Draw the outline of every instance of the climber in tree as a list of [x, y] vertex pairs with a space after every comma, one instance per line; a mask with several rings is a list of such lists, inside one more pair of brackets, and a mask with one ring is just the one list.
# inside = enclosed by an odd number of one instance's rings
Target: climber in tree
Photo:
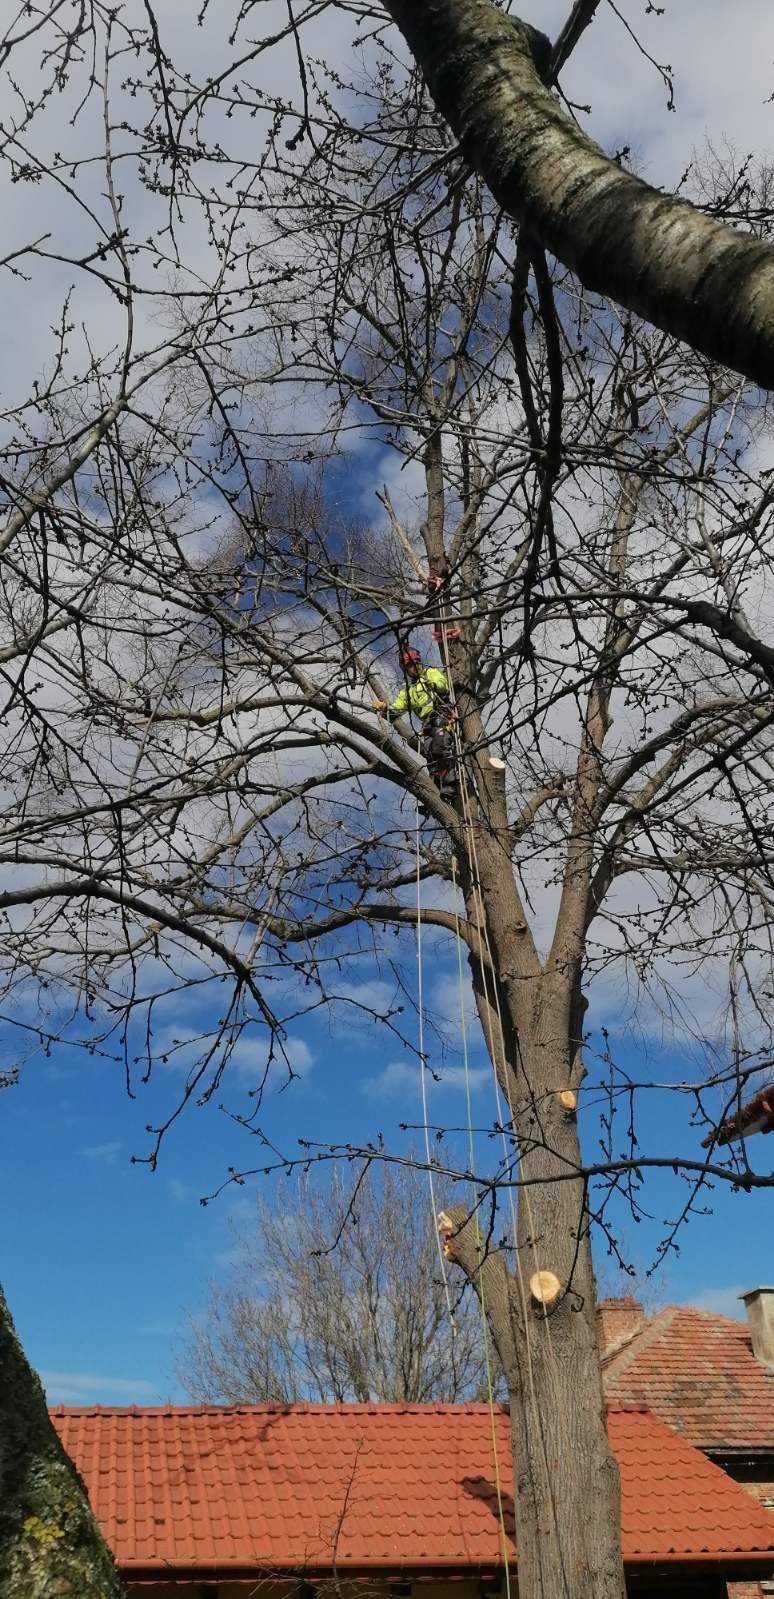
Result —
[[407, 647], [402, 651], [401, 662], [406, 678], [405, 686], [391, 703], [377, 702], [376, 709], [392, 720], [408, 713], [419, 720], [422, 753], [426, 759], [429, 773], [443, 798], [452, 803], [456, 793], [456, 780], [454, 772], [454, 745], [452, 729], [454, 714], [447, 676], [441, 669], [424, 666], [419, 651]]

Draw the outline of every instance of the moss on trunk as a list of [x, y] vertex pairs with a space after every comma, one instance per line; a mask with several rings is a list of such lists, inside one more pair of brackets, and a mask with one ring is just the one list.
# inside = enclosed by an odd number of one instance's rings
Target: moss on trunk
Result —
[[49, 1416], [41, 1383], [23, 1353], [4, 1297], [0, 1289], [0, 1599], [89, 1599], [121, 1599], [124, 1589], [113, 1560], [94, 1517], [83, 1482], [62, 1447]]

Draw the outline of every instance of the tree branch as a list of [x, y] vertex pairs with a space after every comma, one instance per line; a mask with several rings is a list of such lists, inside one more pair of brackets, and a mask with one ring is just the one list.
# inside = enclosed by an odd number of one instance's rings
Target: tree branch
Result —
[[765, 388], [774, 387], [774, 249], [707, 217], [686, 202], [659, 192], [615, 163], [565, 115], [549, 87], [552, 58], [550, 40], [515, 17], [506, 15], [488, 0], [385, 0], [386, 8], [402, 32], [425, 77], [436, 104], [449, 123], [474, 169], [480, 173], [506, 214], [527, 223], [541, 241], [591, 289], [605, 294], [711, 359], [737, 370]]
[[457, 1205], [441, 1212], [438, 1219], [445, 1255], [462, 1269], [478, 1297], [487, 1317], [503, 1369], [508, 1377], [510, 1387], [518, 1370], [516, 1350], [511, 1327], [509, 1277], [504, 1256], [498, 1251], [490, 1250], [478, 1210], [472, 1211], [466, 1205]]
[[583, 33], [592, 21], [602, 0], [575, 0], [572, 10], [555, 42], [551, 59], [550, 76], [552, 80], [556, 79], [578, 43]]

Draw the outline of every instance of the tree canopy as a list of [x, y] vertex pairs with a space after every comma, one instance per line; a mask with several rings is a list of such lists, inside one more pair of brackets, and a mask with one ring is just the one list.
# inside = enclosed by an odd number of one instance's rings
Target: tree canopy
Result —
[[[218, 62], [202, 62], [148, 2], [117, 10], [91, 0], [73, 18], [54, 0], [32, 15], [23, 6], [0, 47], [12, 98], [1, 154], [10, 183], [49, 197], [50, 217], [10, 244], [4, 263], [11, 297], [29, 305], [30, 280], [61, 296], [52, 334], [33, 346], [6, 410], [0, 574], [1, 743], [6, 804], [0, 835], [3, 1009], [9, 1086], [27, 1056], [66, 1042], [117, 1062], [134, 1094], [171, 1059], [183, 1061], [182, 1090], [148, 1132], [151, 1167], [180, 1112], [218, 1101], [245, 1131], [245, 1166], [223, 1180], [343, 1158], [354, 1168], [409, 1161], [407, 1123], [419, 1119], [422, 1166], [444, 1208], [445, 1250], [481, 1298], [511, 1403], [522, 1594], [622, 1593], [617, 1477], [603, 1425], [591, 1237], [620, 1257], [620, 1215], [644, 1216], [650, 1172], [673, 1172], [659, 1254], [668, 1252], [714, 1181], [746, 1190], [774, 1182], [751, 1141], [718, 1145], [717, 1129], [771, 1070], [772, 647], [767, 640], [771, 553], [770, 411], [771, 327], [770, 170], [732, 157], [693, 163], [679, 196], [658, 194], [582, 134], [557, 77], [575, 45], [594, 36], [596, 5], [577, 3], [553, 45], [490, 0], [238, 6], [230, 33], [217, 18]], [[345, 1008], [377, 1018], [417, 1058], [421, 1105], [389, 1139], [320, 1141], [309, 1128], [290, 1150], [272, 1145], [261, 1120], [269, 1091], [294, 1075], [293, 1028], [300, 1016]], [[454, 793], [440, 793], [425, 762], [416, 718], [386, 718], [407, 641], [443, 670]], [[496, 1098], [483, 1123], [429, 1124], [427, 1074], [456, 1070], [469, 1087], [468, 1025], [475, 1015]], [[633, 1067], [603, 1022], [625, 994], [644, 1033], [666, 1014], [680, 1047], [653, 1066], [644, 1049]], [[459, 1019], [428, 1015], [417, 949], [448, 961]], [[396, 998], [375, 1004], [362, 974], [389, 969]], [[249, 1064], [248, 1092], [231, 1099], [234, 1060]], [[351, 71], [343, 48], [354, 30], [361, 44]]]

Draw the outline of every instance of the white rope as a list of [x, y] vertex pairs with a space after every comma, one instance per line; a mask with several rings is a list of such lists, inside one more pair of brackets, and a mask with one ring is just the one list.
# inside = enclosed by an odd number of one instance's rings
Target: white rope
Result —
[[[452, 724], [463, 821], [470, 845], [471, 883], [478, 917], [480, 934], [484, 942], [492, 977], [492, 996], [490, 1000], [486, 961], [481, 962], [482, 985], [487, 1006], [496, 1015], [498, 1040], [493, 1026], [491, 1058], [497, 1115], [506, 1167], [511, 1160], [505, 1131], [496, 1060], [498, 1042], [505, 1097], [510, 1113], [511, 1126], [514, 1126], [514, 1107], [511, 1101], [504, 1027], [495, 966], [484, 905], [469, 787], [464, 762], [454, 686], [445, 625], [445, 608], [442, 601], [439, 606], [441, 649], [454, 716]], [[541, 1413], [536, 1390], [528, 1303], [518, 1242], [518, 1229], [512, 1185], [508, 1185], [508, 1194], [517, 1282], [522, 1308], [530, 1394], [548, 1482], [552, 1515], [557, 1540], [559, 1536], [558, 1514], [551, 1488], [551, 1476]], [[539, 1268], [528, 1182], [524, 1194], [534, 1265]], [[553, 1368], [555, 1391], [557, 1358], [554, 1350], [548, 1313], [544, 1306], [544, 1320], [550, 1364]], [[562, 1566], [563, 1587], [569, 1593], [566, 1573]], [[539, 1578], [543, 1587], [542, 1568]]]
[[457, 1332], [448, 1281], [447, 1265], [438, 1225], [438, 1212], [432, 1166], [432, 1158], [430, 1141], [425, 1052], [423, 962], [422, 937], [420, 823], [420, 809], [417, 801], [415, 834], [416, 846], [416, 899], [417, 903], [416, 928], [418, 1037], [420, 1073], [420, 1089], [425, 1149], [433, 1230], [435, 1235], [447, 1310], [453, 1339]]

